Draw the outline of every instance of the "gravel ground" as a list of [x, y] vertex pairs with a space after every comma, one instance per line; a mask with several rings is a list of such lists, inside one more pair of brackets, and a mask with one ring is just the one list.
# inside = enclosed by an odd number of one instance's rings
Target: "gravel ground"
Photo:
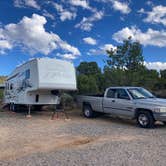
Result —
[[24, 113], [0, 112], [0, 165], [8, 166], [12, 165], [27, 166], [80, 166], [78, 165], [85, 166], [89, 165], [100, 166], [114, 165], [121, 166], [135, 166], [143, 165], [147, 166], [166, 165], [166, 126], [160, 123], [157, 124], [155, 129], [142, 129], [137, 127], [134, 121], [123, 120], [106, 116], [99, 117], [95, 119], [87, 119], [83, 118], [79, 111], [75, 110], [76, 111], [69, 112], [70, 120], [66, 120], [61, 116], [59, 119], [51, 120], [51, 112], [34, 112], [32, 118], [25, 118]]

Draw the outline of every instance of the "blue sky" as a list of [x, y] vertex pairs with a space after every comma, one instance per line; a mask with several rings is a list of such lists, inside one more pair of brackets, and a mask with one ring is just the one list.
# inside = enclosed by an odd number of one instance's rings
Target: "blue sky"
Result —
[[47, 57], [65, 59], [73, 62], [77, 66], [82, 61], [95, 61], [102, 67], [104, 66], [103, 59], [104, 61], [107, 57], [104, 50], [114, 48], [131, 35], [133, 40], [138, 40], [143, 46], [143, 53], [147, 67], [157, 69], [166, 69], [166, 1], [162, 0], [161, 1], [155, 0], [151, 1], [137, 0], [60, 0], [0, 0], [0, 75], [7, 75], [18, 65], [32, 58], [41, 57]]

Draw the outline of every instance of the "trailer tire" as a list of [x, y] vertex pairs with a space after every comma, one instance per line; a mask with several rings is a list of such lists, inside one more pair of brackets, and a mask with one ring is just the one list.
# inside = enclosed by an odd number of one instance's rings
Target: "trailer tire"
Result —
[[93, 118], [95, 113], [94, 112], [91, 107], [90, 105], [84, 105], [83, 108], [83, 113], [84, 117], [89, 118]]
[[137, 115], [137, 121], [138, 125], [142, 128], [153, 128], [154, 126], [155, 121], [153, 115], [152, 116], [151, 112], [145, 111], [139, 111]]

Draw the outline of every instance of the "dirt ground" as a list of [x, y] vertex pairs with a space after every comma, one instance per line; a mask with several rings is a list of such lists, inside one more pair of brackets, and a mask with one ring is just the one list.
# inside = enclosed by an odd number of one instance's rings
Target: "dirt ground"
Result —
[[58, 119], [51, 120], [51, 112], [47, 111], [39, 112], [33, 112], [32, 117], [27, 119], [25, 116], [25, 112], [14, 113], [7, 111], [0, 111], [0, 165], [49, 165], [53, 166], [60, 165], [131, 165], [165, 165], [166, 161], [166, 127], [160, 123], [157, 124], [155, 129], [142, 129], [137, 127], [134, 121], [125, 120], [104, 116], [93, 119], [88, 119], [84, 118], [79, 110], [75, 110], [68, 112], [69, 118], [67, 121], [64, 116], [60, 115]]

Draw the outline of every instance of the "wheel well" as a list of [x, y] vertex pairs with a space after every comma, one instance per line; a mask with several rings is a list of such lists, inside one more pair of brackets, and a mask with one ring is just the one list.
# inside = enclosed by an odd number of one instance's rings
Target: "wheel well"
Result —
[[90, 106], [91, 108], [91, 104], [87, 102], [83, 102], [83, 107], [86, 106]]
[[135, 111], [135, 119], [137, 117], [138, 113], [142, 111], [149, 112], [152, 116], [154, 119], [153, 114], [154, 113], [150, 110], [149, 109], [137, 108]]

